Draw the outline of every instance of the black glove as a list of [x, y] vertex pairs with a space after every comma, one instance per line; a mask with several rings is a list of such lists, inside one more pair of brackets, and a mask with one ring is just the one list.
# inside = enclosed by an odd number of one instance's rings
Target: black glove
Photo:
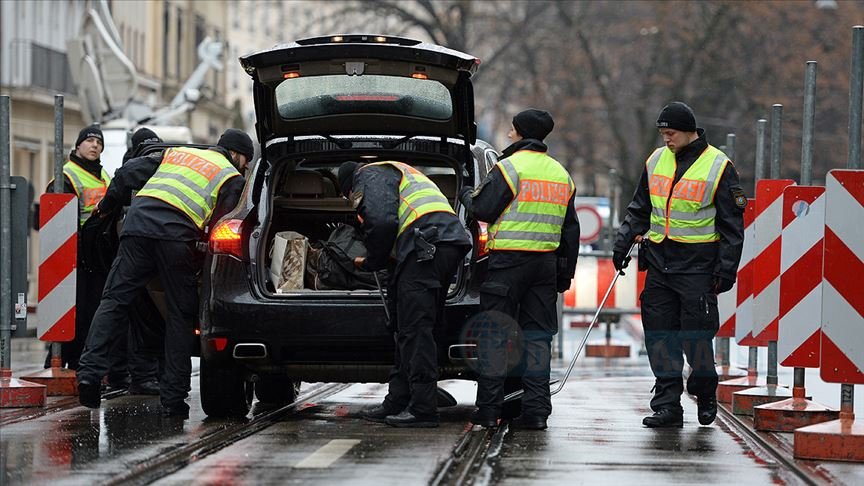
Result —
[[474, 189], [472, 186], [464, 186], [459, 193], [459, 200], [463, 206], [467, 206], [471, 205], [465, 201], [470, 201], [471, 197], [471, 193], [473, 193]]
[[714, 276], [713, 285], [712, 289], [715, 294], [720, 294], [731, 290], [735, 282], [736, 281], [719, 276]]
[[559, 276], [556, 282], [556, 290], [559, 294], [565, 292], [570, 289], [572, 280], [573, 279]]
[[627, 268], [628, 265], [632, 257], [626, 255], [623, 251], [613, 251], [612, 261], [615, 268], [618, 272], [624, 275], [623, 269]]

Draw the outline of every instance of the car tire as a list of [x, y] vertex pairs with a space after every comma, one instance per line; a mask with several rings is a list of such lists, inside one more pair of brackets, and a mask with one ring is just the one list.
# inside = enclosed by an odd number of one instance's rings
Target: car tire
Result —
[[287, 377], [280, 375], [261, 375], [255, 385], [255, 394], [260, 402], [269, 404], [284, 405], [294, 402], [299, 394], [300, 386], [300, 382], [292, 381]]
[[201, 406], [207, 416], [217, 418], [244, 417], [249, 413], [252, 401], [252, 383], [246, 381], [241, 369], [234, 363], [216, 365], [202, 357], [200, 367], [200, 384]]

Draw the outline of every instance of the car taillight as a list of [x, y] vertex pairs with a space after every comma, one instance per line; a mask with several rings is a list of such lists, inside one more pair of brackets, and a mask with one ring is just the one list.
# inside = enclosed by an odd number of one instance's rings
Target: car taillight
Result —
[[228, 254], [236, 257], [242, 260], [242, 249], [241, 228], [242, 220], [236, 219], [224, 220], [217, 224], [210, 234], [209, 245], [210, 252], [214, 254]]
[[482, 222], [478, 222], [479, 227], [476, 240], [477, 258], [483, 257], [487, 255], [489, 251], [487, 247], [488, 240], [487, 223]]

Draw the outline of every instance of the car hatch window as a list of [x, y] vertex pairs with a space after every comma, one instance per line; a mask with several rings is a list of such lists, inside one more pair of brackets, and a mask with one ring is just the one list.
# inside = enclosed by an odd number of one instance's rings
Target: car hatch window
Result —
[[279, 116], [286, 120], [292, 120], [331, 115], [365, 113], [383, 113], [438, 120], [448, 120], [453, 114], [451, 92], [441, 83], [434, 80], [382, 75], [372, 75], [354, 76], [342, 74], [284, 79], [280, 82], [275, 91]]

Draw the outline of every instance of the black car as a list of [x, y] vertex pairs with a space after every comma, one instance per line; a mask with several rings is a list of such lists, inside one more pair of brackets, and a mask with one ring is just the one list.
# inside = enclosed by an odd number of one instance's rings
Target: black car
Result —
[[[299, 382], [386, 382], [393, 359], [393, 335], [385, 329], [385, 309], [378, 289], [277, 291], [268, 270], [275, 233], [292, 230], [314, 241], [323, 241], [340, 225], [357, 225], [356, 213], [349, 201], [339, 195], [335, 178], [337, 167], [347, 160], [366, 162], [394, 160], [410, 164], [426, 174], [443, 190], [464, 222], [464, 210], [456, 200], [460, 187], [477, 184], [497, 159], [494, 149], [476, 138], [471, 77], [480, 63], [475, 57], [443, 47], [398, 37], [369, 35], [342, 35], [301, 40], [240, 58], [242, 66], [253, 79], [258, 136], [263, 154], [248, 171], [246, 187], [237, 209], [212, 226], [201, 291], [201, 403], [209, 416], [246, 415], [254, 392], [262, 402], [288, 403], [295, 398]], [[483, 276], [485, 233], [475, 222], [465, 223], [475, 242], [449, 289], [444, 326], [437, 335], [441, 378], [475, 378], [469, 365], [473, 343], [464, 324], [478, 311], [478, 285]]]

